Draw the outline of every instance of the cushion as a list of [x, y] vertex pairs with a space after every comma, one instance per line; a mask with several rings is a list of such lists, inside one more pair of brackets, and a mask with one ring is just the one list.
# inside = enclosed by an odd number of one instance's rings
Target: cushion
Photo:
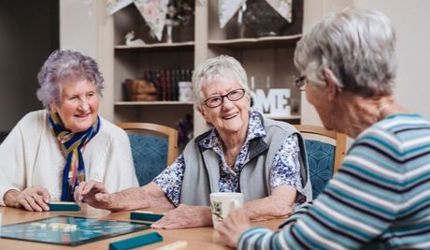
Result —
[[150, 182], [162, 171], [166, 168], [167, 164], [168, 141], [166, 137], [157, 136], [153, 135], [133, 134], [129, 134], [129, 137], [131, 145], [133, 160], [136, 172], [137, 177], [140, 185], [142, 186]]
[[311, 184], [312, 184], [313, 197], [314, 199], [321, 193], [328, 181], [332, 178], [333, 174], [333, 170], [335, 153], [335, 146], [330, 144], [315, 140], [305, 140], [305, 144], [308, 158], [309, 167]]

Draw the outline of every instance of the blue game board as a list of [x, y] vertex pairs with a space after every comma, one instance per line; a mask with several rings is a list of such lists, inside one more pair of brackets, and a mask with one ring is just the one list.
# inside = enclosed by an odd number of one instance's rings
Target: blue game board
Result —
[[[149, 228], [148, 224], [142, 223], [124, 221], [106, 220], [102, 220], [90, 218], [70, 216], [56, 216], [53, 217], [22, 223], [6, 225], [0, 227], [0, 237], [5, 238], [30, 241], [54, 244], [74, 246], [93, 241], [108, 238]], [[58, 227], [66, 224], [67, 231]]]

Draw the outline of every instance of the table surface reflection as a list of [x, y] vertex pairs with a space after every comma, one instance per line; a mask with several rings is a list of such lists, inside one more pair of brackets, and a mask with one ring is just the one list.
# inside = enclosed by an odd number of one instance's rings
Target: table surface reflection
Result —
[[[110, 248], [108, 243], [144, 234], [150, 232], [156, 231], [162, 235], [164, 239], [162, 242], [149, 245], [141, 248], [148, 249], [153, 249], [181, 240], [187, 241], [188, 245], [185, 249], [202, 249], [206, 250], [219, 249], [228, 249], [221, 244], [221, 239], [216, 231], [209, 227], [202, 228], [181, 229], [173, 230], [156, 230], [150, 229], [92, 242], [73, 247], [47, 244], [19, 240], [15, 240], [0, 238], [0, 249], [31, 249], [35, 250], [42, 249], [46, 250], [55, 249], [87, 249], [96, 250]], [[3, 225], [31, 221], [44, 218], [61, 215], [80, 216], [92, 218], [118, 220], [129, 220], [130, 212], [121, 212], [111, 213], [106, 210], [101, 210], [86, 206], [83, 206], [81, 211], [77, 212], [28, 212], [21, 209], [10, 208], [4, 207], [0, 207], [0, 223]], [[274, 229], [281, 223], [282, 219], [273, 220], [255, 223], [255, 225], [262, 226]], [[155, 212], [160, 212], [161, 210], [154, 209]]]

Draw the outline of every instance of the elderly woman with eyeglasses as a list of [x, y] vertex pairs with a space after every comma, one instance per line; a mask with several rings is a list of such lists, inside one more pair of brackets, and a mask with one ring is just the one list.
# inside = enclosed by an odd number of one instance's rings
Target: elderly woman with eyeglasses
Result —
[[307, 99], [316, 109], [325, 127], [344, 133], [355, 139], [346, 156], [340, 170], [313, 203], [293, 215], [275, 232], [262, 228], [250, 228], [245, 211], [235, 210], [217, 227], [226, 245], [243, 249], [430, 249], [430, 123], [417, 114], [410, 113], [398, 105], [392, 96], [394, 79], [396, 74], [395, 51], [395, 32], [388, 18], [380, 12], [349, 9], [344, 11], [327, 16], [299, 41], [295, 53], [295, 66], [305, 75], [297, 83], [303, 82]]
[[222, 55], [208, 60], [195, 71], [193, 77], [198, 109], [204, 118], [213, 128], [189, 142], [184, 151], [171, 166], [167, 168], [149, 184], [140, 188], [134, 188], [109, 195], [100, 183], [88, 182], [78, 189], [77, 198], [93, 206], [115, 211], [157, 207], [177, 208], [170, 211], [160, 220], [151, 226], [155, 228], [179, 228], [208, 226], [212, 224], [209, 203], [209, 194], [213, 192], [243, 192], [248, 216], [254, 220], [259, 220], [290, 215], [297, 205], [309, 200], [310, 194], [308, 180], [301, 177], [307, 176], [307, 170], [304, 164], [304, 152], [302, 139], [293, 126], [286, 123], [265, 119], [261, 114], [250, 108], [250, 99], [246, 73], [238, 61], [231, 57]]
[[31, 211], [49, 211], [48, 203], [52, 201], [74, 201], [74, 189], [82, 182], [86, 180], [94, 180], [105, 183], [107, 189], [113, 192], [138, 185], [133, 163], [128, 136], [123, 130], [102, 118], [98, 114], [99, 103], [104, 81], [96, 63], [93, 59], [78, 52], [66, 50], [57, 50], [50, 55], [43, 65], [38, 75], [40, 87], [37, 92], [37, 96], [46, 109], [28, 113], [18, 123], [0, 146], [0, 205], [21, 208]]

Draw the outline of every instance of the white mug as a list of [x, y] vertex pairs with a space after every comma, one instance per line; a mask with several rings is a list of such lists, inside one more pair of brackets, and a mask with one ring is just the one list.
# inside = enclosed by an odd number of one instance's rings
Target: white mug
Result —
[[238, 208], [243, 206], [244, 199], [242, 193], [226, 192], [218, 192], [210, 194], [210, 204], [212, 215], [212, 219], [214, 228], [216, 228], [221, 220], [227, 217], [231, 210]]

